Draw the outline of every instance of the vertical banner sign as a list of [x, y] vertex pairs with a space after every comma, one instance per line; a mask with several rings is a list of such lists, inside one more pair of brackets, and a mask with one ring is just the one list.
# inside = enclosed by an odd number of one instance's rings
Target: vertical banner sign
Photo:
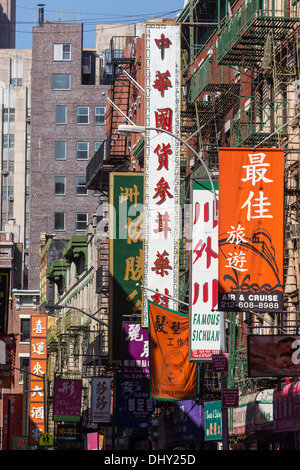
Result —
[[110, 173], [110, 274], [111, 278], [109, 299], [110, 305], [110, 319], [109, 323], [110, 353], [112, 361], [120, 361], [122, 357], [122, 341], [121, 343], [123, 321], [127, 320], [132, 315], [141, 315], [142, 307], [142, 290], [135, 285], [138, 283], [143, 284], [143, 224], [144, 212], [143, 208], [144, 192], [144, 175], [136, 173]]
[[283, 225], [284, 203], [284, 150], [270, 149], [227, 149], [220, 149], [219, 160], [219, 280], [218, 307], [220, 311], [239, 311], [274, 312], [283, 310]]
[[149, 320], [150, 372], [151, 390], [153, 399], [162, 400], [170, 400], [193, 399], [196, 395], [196, 364], [189, 361], [189, 321], [188, 316], [168, 309], [149, 301]]
[[47, 316], [37, 316], [33, 315], [31, 318], [31, 329], [30, 352], [29, 397], [29, 445], [37, 445], [39, 441], [39, 437], [45, 432], [45, 420], [46, 416], [45, 401], [45, 389], [47, 365], [47, 347], [46, 343], [47, 331]]
[[91, 397], [91, 422], [98, 423], [111, 423], [111, 379], [106, 377], [99, 377], [97, 378], [92, 378]]
[[[146, 125], [148, 129], [146, 134], [145, 171], [145, 232], [144, 255], [144, 284], [146, 288], [143, 292], [143, 307], [142, 326], [147, 328], [148, 314], [148, 301], [155, 292], [158, 298], [158, 304], [166, 301], [165, 294], [174, 298], [178, 298], [178, 250], [179, 228], [179, 183], [180, 161], [180, 148], [178, 139], [174, 138], [171, 134], [180, 135], [180, 26], [174, 23], [166, 24], [146, 24]], [[169, 306], [176, 310], [177, 303], [169, 299]], [[161, 129], [161, 132], [151, 129]]]
[[13, 379], [15, 374], [14, 365], [15, 367], [16, 343], [16, 335], [0, 335], [0, 389], [5, 388], [12, 388]]
[[129, 323], [125, 322], [123, 326], [123, 347], [122, 370], [122, 379], [128, 381], [149, 381], [149, 344], [148, 329], [142, 328], [140, 323], [134, 322]]
[[8, 308], [9, 304], [9, 298], [10, 276], [10, 270], [6, 269], [0, 269], [0, 333], [7, 333]]
[[[217, 308], [218, 298], [218, 223], [215, 216], [215, 202], [210, 182], [202, 181], [193, 181], [192, 192], [192, 241], [191, 266], [192, 280], [190, 288], [190, 297], [192, 300], [190, 318], [190, 360], [199, 362], [211, 360], [213, 354], [218, 354], [220, 351], [220, 328], [219, 313], [211, 310]], [[215, 188], [215, 192], [217, 193], [218, 184], [214, 182]]]
[[56, 421], [79, 422], [81, 414], [81, 400], [82, 382], [81, 380], [63, 379], [55, 379], [54, 390], [54, 399], [53, 416], [53, 420]]

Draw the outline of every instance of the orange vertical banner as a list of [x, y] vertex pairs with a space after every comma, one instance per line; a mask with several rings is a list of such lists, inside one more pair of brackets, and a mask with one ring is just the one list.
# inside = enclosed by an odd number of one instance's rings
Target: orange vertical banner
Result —
[[261, 149], [225, 148], [220, 150], [219, 157], [219, 274], [218, 305], [219, 311], [239, 311], [274, 312], [283, 310], [283, 228], [284, 206], [284, 151], [280, 149]]
[[149, 331], [150, 361], [150, 371], [151, 395], [153, 399], [162, 400], [172, 400], [191, 399], [196, 397], [196, 364], [189, 362], [189, 321], [188, 316], [148, 301], [149, 311], [149, 321], [148, 325]]

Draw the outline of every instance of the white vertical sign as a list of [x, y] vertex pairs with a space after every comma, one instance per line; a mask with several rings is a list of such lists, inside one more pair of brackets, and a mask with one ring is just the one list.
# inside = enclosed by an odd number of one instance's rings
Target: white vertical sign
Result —
[[218, 224], [215, 217], [214, 198], [210, 182], [193, 181], [192, 196], [192, 228], [191, 276], [190, 295], [191, 302], [190, 311], [190, 360], [195, 361], [207, 361], [212, 359], [212, 355], [220, 353], [220, 313], [211, 310], [217, 308], [218, 298]]
[[180, 152], [179, 141], [172, 135], [180, 136], [180, 26], [174, 23], [156, 24], [146, 24], [146, 127], [163, 130], [146, 130], [145, 178], [145, 232], [144, 255], [144, 286], [152, 291], [144, 289], [142, 327], [148, 327], [148, 299], [175, 310], [179, 309], [177, 303], [163, 296], [166, 295], [178, 299], [178, 272], [179, 204]]
[[99, 377], [97, 378], [92, 378], [91, 389], [91, 422], [100, 423], [111, 423], [111, 379], [106, 377]]

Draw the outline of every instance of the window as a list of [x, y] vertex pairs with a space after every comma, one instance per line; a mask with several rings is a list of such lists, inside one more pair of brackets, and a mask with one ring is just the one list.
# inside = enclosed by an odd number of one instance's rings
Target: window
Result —
[[59, 105], [57, 106], [56, 107], [56, 124], [66, 124], [67, 120], [67, 107], [65, 106]]
[[14, 134], [10, 134], [9, 137], [9, 148], [14, 148], [15, 142], [15, 138]]
[[70, 86], [71, 78], [70, 74], [53, 74], [52, 81], [52, 86], [53, 90], [70, 90]]
[[101, 106], [97, 107], [95, 107], [95, 124], [105, 124], [105, 107]]
[[101, 146], [103, 142], [104, 141], [98, 141], [100, 142], [95, 142], [94, 146], [94, 150], [96, 153]]
[[86, 188], [86, 177], [84, 176], [80, 177], [76, 177], [76, 194], [79, 195], [86, 195], [88, 194], [88, 190]]
[[29, 370], [29, 355], [28, 357], [24, 354], [22, 357], [20, 354], [20, 383], [23, 383], [23, 377], [24, 375], [23, 371], [25, 370]]
[[65, 229], [65, 213], [63, 212], [55, 212], [54, 215], [54, 230], [59, 231], [64, 231]]
[[88, 222], [88, 213], [76, 213], [76, 231], [83, 231], [86, 229]]
[[89, 156], [89, 143], [87, 142], [77, 142], [77, 160], [88, 160]]
[[63, 176], [58, 176], [56, 177], [55, 178], [55, 195], [65, 195], [66, 183], [66, 178]]
[[15, 141], [15, 137], [14, 134], [4, 134], [2, 144], [3, 148], [14, 148]]
[[78, 106], [77, 111], [77, 123], [80, 124], [88, 124], [89, 122], [89, 107], [87, 106]]
[[22, 318], [21, 321], [21, 342], [29, 342], [30, 340], [30, 318]]
[[9, 115], [8, 110], [6, 107], [3, 111], [3, 122], [8, 122], [8, 117]]
[[2, 144], [3, 148], [8, 148], [8, 144], [9, 140], [8, 134], [4, 134], [3, 137], [3, 142]]
[[71, 45], [69, 44], [54, 44], [53, 47], [53, 60], [56, 61], [67, 61], [71, 60]]
[[66, 142], [64, 141], [56, 141], [55, 144], [55, 160], [65, 160], [66, 158]]
[[15, 120], [15, 110], [14, 108], [10, 108], [9, 118], [9, 122], [14, 122]]

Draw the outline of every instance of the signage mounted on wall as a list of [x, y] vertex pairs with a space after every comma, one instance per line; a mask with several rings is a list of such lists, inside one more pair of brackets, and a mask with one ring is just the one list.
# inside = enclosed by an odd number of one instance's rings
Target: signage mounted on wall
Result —
[[[177, 303], [164, 297], [164, 294], [176, 299], [178, 287], [178, 264], [179, 212], [180, 154], [179, 141], [171, 135], [155, 130], [147, 130], [145, 141], [145, 232], [144, 255], [144, 285], [152, 291], [143, 290], [143, 305], [142, 326], [147, 328], [148, 316], [148, 299], [153, 300], [151, 291], [157, 292], [157, 297], [154, 301], [173, 309], [177, 309]], [[157, 24], [149, 23], [146, 27], [146, 81], [145, 88], [146, 120], [146, 128], [161, 129], [175, 135], [180, 135], [180, 96], [181, 90], [180, 67], [180, 25], [173, 23], [161, 23]]]
[[[190, 287], [191, 308], [190, 319], [190, 360], [199, 362], [210, 361], [213, 354], [218, 354], [220, 351], [220, 313], [212, 311], [217, 307], [218, 285], [218, 223], [215, 216], [216, 212], [214, 197], [210, 182], [197, 180], [193, 181], [192, 190], [192, 238], [191, 265], [192, 281]], [[214, 182], [216, 194], [217, 192], [218, 184]]]
[[225, 148], [220, 150], [219, 157], [219, 279], [218, 310], [223, 311], [241, 311], [274, 312], [283, 310], [283, 225], [284, 203], [284, 150], [272, 149], [259, 149], [255, 150], [238, 148]]

